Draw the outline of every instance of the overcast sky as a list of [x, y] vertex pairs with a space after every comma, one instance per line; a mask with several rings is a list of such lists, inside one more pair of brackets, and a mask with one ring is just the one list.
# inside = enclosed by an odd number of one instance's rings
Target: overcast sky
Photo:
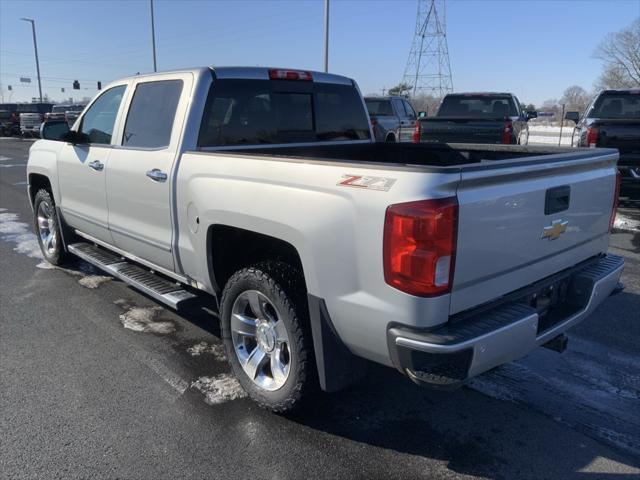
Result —
[[[640, 16], [640, 0], [496, 1], [472, 0], [447, 0], [447, 33], [454, 87], [456, 91], [498, 90], [515, 92], [523, 102], [540, 104], [547, 99], [560, 97], [564, 88], [577, 83], [590, 91], [601, 70], [601, 62], [592, 57], [593, 50], [607, 33], [622, 29]], [[97, 81], [108, 82], [120, 77], [152, 70], [149, 0], [71, 1], [28, 1], [0, 0], [0, 82], [5, 101], [29, 100], [38, 93], [30, 25], [18, 19], [28, 17], [36, 20], [43, 89], [54, 100], [95, 95]], [[323, 0], [273, 1], [233, 1], [155, 0], [158, 69], [162, 70], [201, 65], [248, 65], [281, 66], [320, 70], [323, 65]], [[355, 78], [364, 93], [379, 93], [401, 81], [415, 29], [417, 0], [331, 0], [330, 71]], [[73, 79], [80, 80], [82, 91], [71, 90]], [[20, 83], [19, 77], [31, 77], [31, 84]]]

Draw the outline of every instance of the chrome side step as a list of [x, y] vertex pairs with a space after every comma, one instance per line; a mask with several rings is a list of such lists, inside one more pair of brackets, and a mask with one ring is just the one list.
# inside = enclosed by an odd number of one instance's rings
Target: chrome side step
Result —
[[75, 255], [136, 288], [157, 300], [175, 309], [180, 307], [190, 300], [195, 299], [197, 295], [186, 290], [179, 284], [168, 280], [122, 258], [114, 253], [90, 243], [82, 242], [68, 245], [68, 250]]

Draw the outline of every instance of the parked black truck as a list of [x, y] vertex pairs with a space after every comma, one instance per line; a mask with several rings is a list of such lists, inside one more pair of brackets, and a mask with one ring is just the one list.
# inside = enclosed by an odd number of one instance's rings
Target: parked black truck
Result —
[[421, 117], [416, 127], [414, 141], [425, 143], [465, 143], [488, 144], [519, 144], [526, 145], [528, 141], [528, 121], [537, 116], [536, 112], [527, 112], [522, 109], [517, 98], [512, 93], [456, 93], [445, 96], [435, 117]]
[[572, 145], [578, 147], [600, 147], [615, 148], [619, 150], [620, 155], [618, 166], [621, 173], [622, 189], [623, 195], [628, 194], [635, 196], [640, 195], [640, 88], [620, 90], [604, 90], [594, 98], [581, 116], [579, 112], [567, 112], [565, 118], [576, 123], [572, 138]]

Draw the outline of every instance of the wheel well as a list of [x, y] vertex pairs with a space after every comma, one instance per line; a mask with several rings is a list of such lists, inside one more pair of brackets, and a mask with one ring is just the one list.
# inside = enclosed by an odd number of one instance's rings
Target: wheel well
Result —
[[53, 196], [53, 193], [49, 179], [45, 176], [40, 174], [30, 174], [28, 178], [29, 184], [29, 194], [31, 203], [33, 204], [33, 201], [36, 194], [40, 189], [45, 189], [49, 191]]
[[208, 267], [213, 286], [217, 293], [221, 292], [229, 278], [238, 270], [268, 259], [277, 259], [289, 264], [303, 273], [302, 263], [298, 253], [294, 246], [287, 242], [277, 238], [240, 228], [223, 225], [214, 225], [209, 228], [207, 236], [209, 248], [208, 253]]

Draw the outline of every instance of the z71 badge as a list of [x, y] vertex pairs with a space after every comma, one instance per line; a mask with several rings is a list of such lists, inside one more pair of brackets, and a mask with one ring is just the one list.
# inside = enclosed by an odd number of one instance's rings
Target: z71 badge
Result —
[[342, 180], [337, 183], [338, 186], [345, 186], [350, 187], [383, 191], [389, 191], [396, 181], [394, 178], [378, 177], [345, 174], [342, 176]]

